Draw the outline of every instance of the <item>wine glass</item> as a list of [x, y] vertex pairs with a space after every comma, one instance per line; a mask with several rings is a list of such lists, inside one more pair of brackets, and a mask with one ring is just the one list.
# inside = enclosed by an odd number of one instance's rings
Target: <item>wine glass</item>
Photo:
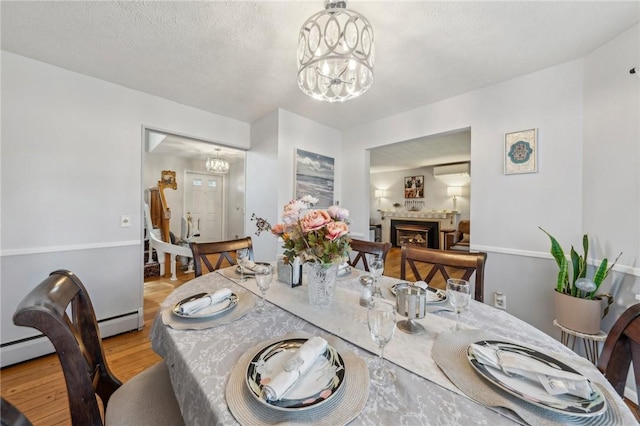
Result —
[[261, 298], [256, 305], [256, 310], [258, 313], [262, 313], [266, 312], [265, 295], [271, 284], [273, 276], [272, 269], [270, 265], [266, 266], [260, 266], [256, 268], [255, 273], [255, 278], [257, 285], [261, 292]]
[[383, 300], [376, 300], [370, 303], [367, 313], [367, 318], [368, 326], [372, 339], [378, 346], [380, 350], [379, 356], [377, 359], [377, 364], [372, 373], [373, 382], [383, 385], [390, 383], [392, 379], [392, 372], [384, 367], [383, 354], [385, 345], [390, 341], [393, 336], [396, 326], [396, 307], [393, 303]]
[[373, 279], [373, 287], [372, 285], [373, 294], [372, 295], [376, 297], [383, 297], [380, 289], [377, 285], [377, 279], [383, 274], [384, 268], [384, 262], [382, 257], [376, 256], [369, 264], [369, 272]]
[[456, 312], [456, 322], [454, 330], [460, 330], [459, 321], [461, 312], [467, 307], [470, 301], [470, 286], [468, 281], [462, 279], [448, 278], [446, 286], [446, 293], [449, 300]]
[[236, 250], [236, 259], [240, 269], [240, 273], [241, 277], [240, 277], [239, 281], [243, 282], [247, 280], [247, 279], [244, 275], [244, 266], [247, 260], [249, 260], [249, 251], [246, 247], [241, 249]]

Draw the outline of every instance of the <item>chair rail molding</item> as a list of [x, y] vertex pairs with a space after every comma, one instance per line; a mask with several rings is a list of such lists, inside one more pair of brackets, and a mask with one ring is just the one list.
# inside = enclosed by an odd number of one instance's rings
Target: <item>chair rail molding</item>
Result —
[[138, 246], [142, 245], [142, 240], [129, 240], [127, 241], [121, 241], [102, 243], [92, 243], [56, 246], [34, 247], [15, 249], [7, 249], [0, 251], [0, 257], [16, 256], [25, 255], [74, 251], [110, 248], [114, 248], [132, 246]]
[[[513, 255], [517, 256], [530, 257], [549, 259], [554, 259], [548, 252], [543, 252], [510, 248], [491, 246], [479, 245], [471, 243], [470, 250], [475, 251], [479, 251], [490, 252]], [[613, 267], [613, 271], [635, 276], [640, 277], [640, 267], [636, 267], [628, 265], [624, 265], [619, 263]], [[588, 264], [592, 266], [598, 266], [602, 261], [602, 259], [592, 259], [588, 259]]]

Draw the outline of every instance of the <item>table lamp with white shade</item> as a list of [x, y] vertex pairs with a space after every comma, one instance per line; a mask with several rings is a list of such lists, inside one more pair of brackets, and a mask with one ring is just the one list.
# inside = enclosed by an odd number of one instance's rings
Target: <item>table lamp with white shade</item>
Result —
[[462, 189], [461, 187], [449, 186], [447, 189], [447, 193], [449, 197], [453, 197], [453, 211], [457, 211], [456, 201], [456, 197], [462, 195]]

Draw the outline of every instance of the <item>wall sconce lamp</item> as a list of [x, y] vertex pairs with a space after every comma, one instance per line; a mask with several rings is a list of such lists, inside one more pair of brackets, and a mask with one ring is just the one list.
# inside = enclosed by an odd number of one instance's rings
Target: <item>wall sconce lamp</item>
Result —
[[460, 187], [455, 187], [451, 186], [447, 188], [447, 193], [449, 197], [453, 197], [453, 211], [457, 211], [456, 201], [456, 197], [462, 195], [462, 188]]

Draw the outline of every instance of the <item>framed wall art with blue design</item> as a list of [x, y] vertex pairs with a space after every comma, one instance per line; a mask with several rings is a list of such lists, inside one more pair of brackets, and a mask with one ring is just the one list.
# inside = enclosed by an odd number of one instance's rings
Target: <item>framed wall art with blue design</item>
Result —
[[504, 174], [534, 173], [538, 171], [537, 158], [537, 129], [529, 129], [505, 134], [505, 147], [504, 170]]

